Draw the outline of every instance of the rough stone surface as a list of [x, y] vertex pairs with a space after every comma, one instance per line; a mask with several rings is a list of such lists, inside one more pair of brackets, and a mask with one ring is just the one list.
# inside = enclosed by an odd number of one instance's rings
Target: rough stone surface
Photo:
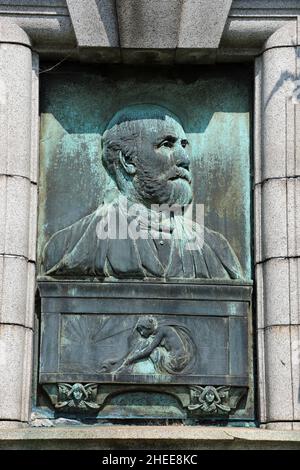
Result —
[[[260, 181], [256, 178], [256, 183], [269, 178], [275, 178], [284, 177], [292, 174], [288, 169], [294, 166], [295, 156], [294, 145], [290, 142], [294, 142], [296, 129], [294, 124], [295, 118], [295, 106], [294, 101], [296, 97], [297, 84], [296, 79], [296, 65], [297, 49], [292, 47], [286, 48], [271, 49], [265, 52], [263, 56], [261, 100], [262, 113], [261, 118], [261, 172]], [[260, 163], [256, 159], [256, 164]], [[258, 173], [255, 178], [259, 177]]]
[[257, 327], [258, 329], [263, 328], [264, 328], [265, 324], [264, 311], [264, 276], [263, 269], [264, 263], [260, 263], [255, 266], [256, 293], [256, 315]]
[[268, 39], [265, 43], [263, 47], [263, 51], [266, 51], [267, 49], [283, 47], [284, 46], [294, 46], [299, 44], [299, 40], [297, 32], [297, 22], [294, 21], [287, 24], [276, 30]]
[[274, 257], [286, 257], [288, 253], [288, 248], [287, 244], [288, 240], [287, 225], [287, 183], [285, 179], [273, 179], [265, 182], [262, 186], [262, 198], [261, 196], [262, 204], [262, 222], [261, 239], [262, 247], [262, 259], [268, 259]]
[[12, 21], [7, 18], [1, 18], [0, 27], [0, 43], [13, 43], [22, 44], [28, 46], [32, 45], [29, 38], [25, 31], [24, 31]]
[[34, 310], [35, 304], [36, 282], [36, 268], [35, 263], [28, 262], [27, 269], [27, 286], [26, 307], [26, 311], [24, 323], [27, 327], [33, 328], [34, 324]]
[[253, 200], [254, 208], [254, 243], [255, 247], [254, 258], [255, 263], [261, 262], [263, 258], [262, 253], [262, 241], [263, 243], [262, 236], [262, 188], [261, 184], [257, 184], [254, 188]]
[[97, 427], [87, 426], [78, 428], [74, 426], [70, 427], [63, 426], [61, 427], [54, 427], [0, 430], [0, 447], [8, 449], [77, 449], [80, 444], [80, 449], [116, 449], [143, 449], [186, 449], [194, 450], [214, 449], [300, 449], [300, 432], [294, 431], [235, 428], [214, 428], [179, 426], [102, 426]]
[[6, 207], [6, 185], [7, 177], [2, 175], [2, 177], [0, 174], [0, 254], [4, 254], [5, 240], [5, 231], [6, 223], [5, 225]]
[[255, 179], [254, 203], [255, 217], [255, 259], [256, 265], [257, 301], [257, 323], [259, 330], [257, 336], [260, 415], [261, 420], [274, 429], [293, 429], [293, 420], [299, 420], [299, 291], [299, 235], [299, 166], [299, 84], [297, 78], [298, 62], [296, 28], [297, 24], [294, 20], [290, 25], [274, 33], [266, 45], [266, 50], [262, 56], [256, 60], [255, 109], [255, 137], [254, 141]]
[[30, 177], [30, 145], [31, 123], [31, 50], [24, 46], [13, 44], [0, 44], [0, 134], [1, 139], [0, 160], [0, 173], [4, 174]]
[[119, 43], [118, 34], [118, 25], [115, 4], [115, 0], [66, 0], [77, 40], [78, 47], [118, 47]]
[[27, 421], [29, 417], [30, 394], [31, 376], [32, 348], [32, 330], [16, 325], [2, 325], [0, 327], [0, 377], [1, 375], [0, 388], [1, 397], [0, 406], [0, 419], [4, 419], [22, 421]]
[[257, 324], [258, 328], [263, 328], [267, 326], [284, 325], [296, 325], [300, 323], [299, 319], [300, 305], [300, 258], [279, 258], [277, 259], [270, 259], [256, 266], [256, 282], [257, 286], [256, 290], [257, 302]]
[[258, 345], [259, 365], [258, 369], [260, 414], [262, 422], [267, 422], [267, 427], [271, 429], [297, 429], [294, 426], [295, 422], [300, 420], [300, 405], [299, 394], [300, 372], [300, 329], [299, 325], [284, 326], [272, 327], [265, 330], [259, 330], [257, 339]]
[[295, 257], [300, 256], [300, 177], [287, 180], [287, 224], [288, 242], [287, 253], [289, 257]]
[[289, 261], [289, 269], [290, 283], [289, 287], [290, 291], [290, 312], [291, 324], [300, 324], [300, 258], [298, 257], [296, 258], [291, 258]]
[[300, 98], [300, 82], [296, 81], [293, 85], [292, 94], [286, 101], [286, 108], [285, 112], [286, 116], [286, 175], [289, 177], [293, 177], [296, 175], [300, 176], [300, 135], [299, 131], [300, 127], [300, 106], [299, 102]]
[[178, 31], [180, 22], [181, 8], [182, 0], [116, 0], [119, 27], [120, 41], [121, 48], [176, 48], [178, 40]]
[[261, 186], [256, 184], [255, 191], [255, 232], [256, 249], [255, 262], [275, 257], [293, 257], [300, 256], [300, 213], [299, 209], [300, 199], [300, 177], [296, 178], [289, 178], [271, 179], [264, 182]]
[[34, 53], [32, 55], [32, 82], [31, 103], [32, 107], [31, 112], [31, 150], [30, 173], [30, 180], [36, 184], [38, 180], [39, 142], [39, 58], [38, 54]]
[[24, 313], [26, 308], [27, 289], [28, 263], [25, 258], [8, 256], [1, 256], [0, 267], [0, 323], [10, 323], [24, 325], [27, 323]]
[[[300, 175], [300, 134], [298, 131], [295, 136], [295, 133], [294, 135], [295, 143], [293, 149], [294, 155], [294, 159], [292, 159], [292, 163], [288, 166], [287, 173], [288, 171], [288, 176], [299, 175]], [[299, 129], [300, 127], [300, 104], [298, 101], [298, 103], [294, 105], [295, 117], [295, 125], [294, 129]], [[298, 84], [297, 87], [296, 91], [297, 95], [296, 96], [300, 98], [300, 84]]]
[[28, 249], [28, 259], [32, 261], [36, 261], [36, 256], [37, 234], [37, 222], [38, 200], [38, 188], [36, 184], [30, 184], [30, 199], [29, 222], [29, 226]]
[[278, 325], [289, 325], [291, 322], [290, 295], [291, 297], [290, 286], [290, 263], [288, 259], [271, 259], [256, 267], [258, 288], [257, 291], [257, 301], [259, 306], [258, 311], [258, 327], [262, 328], [262, 327]]
[[218, 48], [228, 15], [233, 0], [226, 0], [221, 2], [217, 0], [187, 0], [183, 2], [182, 6], [178, 45], [179, 48]]
[[256, 57], [261, 51], [261, 49], [267, 39], [279, 28], [287, 24], [287, 20], [279, 16], [275, 16], [267, 17], [262, 15], [262, 10], [258, 11], [252, 10], [253, 13], [256, 13], [255, 17], [251, 15], [252, 16], [238, 14], [237, 16], [233, 15], [234, 10], [231, 10], [226, 23], [225, 26], [221, 41], [220, 46], [229, 50], [235, 49], [238, 45], [239, 48], [244, 48], [246, 54], [246, 48], [251, 55], [256, 51]]
[[28, 244], [30, 201], [30, 189], [31, 185], [29, 180], [21, 177], [14, 177], [0, 176], [0, 179], [5, 179], [6, 189], [4, 197], [6, 201], [6, 205], [3, 219], [0, 220], [0, 225], [4, 225], [5, 228], [0, 229], [0, 232], [4, 233], [4, 249], [2, 253], [13, 255], [28, 256]]
[[0, 431], [1, 429], [5, 430], [21, 428], [27, 427], [28, 425], [27, 423], [23, 423], [18, 421], [0, 421]]
[[290, 326], [276, 326], [265, 329], [265, 366], [266, 388], [266, 414], [267, 421], [293, 421], [293, 397], [292, 374], [291, 351], [291, 343]]
[[[0, 2], [0, 13], [2, 17], [9, 12], [10, 16], [10, 21], [15, 23], [25, 30], [31, 38], [36, 50], [44, 54], [50, 55], [55, 47], [57, 57], [64, 58], [76, 45], [76, 40], [66, 1], [58, 0], [37, 1], [25, 0], [21, 2], [16, 0], [8, 3]], [[293, 5], [293, 10], [287, 8], [286, 2], [278, 4], [277, 0], [265, 3], [263, 9], [260, 2], [251, 3], [250, 16], [246, 1], [237, 6], [235, 1], [230, 11], [222, 37], [221, 46], [226, 47], [227, 53], [231, 58], [231, 62], [235, 60], [243, 60], [243, 57], [237, 58], [237, 50], [242, 50], [241, 56], [249, 55], [252, 60], [259, 53], [265, 41], [277, 30], [284, 25], [295, 22], [295, 16], [297, 12], [297, 6]], [[190, 42], [194, 41], [197, 45], [197, 37], [201, 36], [196, 23], [200, 21], [198, 11], [194, 9], [192, 21], [189, 21], [191, 15], [182, 15], [183, 31], [188, 30], [184, 37], [188, 40], [189, 30], [191, 31]], [[193, 2], [203, 7], [209, 1], [189, 0], [182, 3], [189, 3], [193, 6]], [[109, 10], [107, 6], [111, 1], [95, 0]], [[221, 4], [226, 6], [227, 2], [210, 2], [219, 8]], [[172, 23], [172, 10], [170, 10], [168, 18], [169, 24]], [[220, 16], [220, 10], [208, 9], [208, 15], [212, 12], [217, 12]], [[106, 16], [102, 14], [100, 18], [104, 17], [104, 25]], [[219, 17], [215, 16], [216, 25]], [[211, 31], [217, 31], [212, 26]], [[153, 35], [157, 32], [154, 28]]]
[[268, 430], [285, 431], [289, 430], [292, 431], [293, 429], [293, 423], [291, 422], [272, 422], [266, 424], [266, 429]]
[[294, 421], [300, 421], [300, 328], [299, 324], [297, 325], [293, 325], [290, 327], [291, 333], [291, 345], [292, 367], [293, 391], [293, 397], [294, 415], [293, 417]]
[[265, 423], [267, 420], [267, 412], [266, 407], [267, 399], [266, 392], [267, 394], [266, 385], [266, 371], [265, 356], [266, 358], [265, 349], [265, 333], [264, 329], [258, 329], [256, 333], [257, 347], [257, 371], [258, 381], [257, 385], [258, 389], [257, 388], [258, 394], [258, 415], [261, 422]]
[[254, 165], [254, 183], [259, 184], [262, 180], [262, 127], [262, 57], [257, 57], [255, 61], [254, 93], [254, 137], [253, 141]]
[[[1, 139], [0, 162], [0, 320], [0, 391], [2, 396], [0, 406], [0, 419], [16, 421], [27, 421], [29, 416], [30, 388], [32, 377], [32, 332], [35, 277], [35, 264], [27, 262], [28, 255], [35, 259], [37, 189], [35, 184], [30, 183], [30, 178], [37, 179], [38, 104], [37, 99], [37, 75], [33, 81], [32, 64], [32, 55], [26, 33], [15, 25], [10, 26], [7, 34], [6, 22], [0, 19], [0, 135]], [[35, 130], [31, 125], [35, 121]], [[9, 40], [10, 44], [4, 43]]]

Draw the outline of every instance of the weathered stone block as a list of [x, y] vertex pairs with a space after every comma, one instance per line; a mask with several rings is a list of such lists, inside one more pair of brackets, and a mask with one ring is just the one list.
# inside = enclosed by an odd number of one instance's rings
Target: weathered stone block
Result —
[[263, 274], [264, 276], [263, 269], [263, 265], [264, 264], [260, 263], [255, 266], [256, 293], [256, 313], [257, 327], [258, 329], [263, 328], [264, 328], [265, 324], [265, 320], [264, 299], [264, 285], [263, 278], [264, 280]]
[[25, 317], [27, 293], [27, 262], [24, 258], [7, 256], [1, 256], [0, 287], [1, 296], [0, 297], [0, 323], [10, 323], [22, 325], [25, 325]]
[[261, 233], [262, 241], [262, 258], [266, 259], [274, 257], [286, 257], [288, 252], [287, 245], [288, 231], [287, 224], [287, 184], [286, 180], [267, 180], [262, 186], [262, 212], [261, 216], [262, 229]]
[[262, 181], [262, 121], [262, 116], [263, 112], [262, 107], [262, 57], [257, 57], [255, 61], [255, 71], [254, 94], [254, 143], [253, 141], [254, 149], [254, 183], [257, 184]]
[[6, 209], [2, 223], [5, 223], [5, 236], [4, 253], [14, 255], [28, 256], [28, 241], [29, 223], [30, 201], [30, 181], [21, 177], [6, 177]]
[[258, 382], [258, 412], [261, 422], [266, 422], [266, 404], [267, 400], [266, 391], [266, 381], [265, 358], [265, 333], [264, 329], [258, 329], [256, 333], [257, 345], [257, 358], [258, 358], [257, 362]]
[[182, 4], [181, 0], [117, 0], [117, 9], [119, 26], [120, 44], [122, 48], [176, 48], [178, 39], [178, 33]]
[[265, 428], [269, 430], [285, 431], [289, 430], [293, 430], [293, 423], [291, 422], [270, 422], [272, 423], [267, 423]]
[[288, 178], [266, 180], [262, 186], [256, 184], [254, 195], [255, 217], [255, 241], [256, 249], [255, 262], [274, 257], [296, 257], [300, 255], [300, 213], [299, 209], [300, 199], [300, 177], [298, 178]]
[[24, 323], [27, 327], [33, 328], [34, 326], [35, 299], [36, 287], [36, 281], [35, 277], [36, 269], [35, 263], [28, 262], [27, 269], [27, 282], [26, 311]]
[[36, 261], [36, 256], [37, 234], [37, 216], [38, 202], [37, 185], [31, 183], [30, 188], [30, 205], [28, 229], [29, 229], [28, 246], [28, 259], [32, 261]]
[[10, 429], [14, 429], [23, 428], [27, 427], [29, 425], [27, 423], [23, 423], [18, 421], [0, 421], [0, 429], [3, 431]]
[[67, 0], [68, 7], [77, 41], [78, 47], [116, 47], [119, 45], [118, 36], [118, 23], [115, 6], [115, 0]]
[[15, 175], [29, 177], [30, 171], [30, 145], [31, 123], [31, 53], [30, 48], [15, 44], [0, 44], [0, 107], [1, 111], [0, 116], [0, 130], [1, 144], [0, 173], [11, 175]]
[[299, 305], [300, 279], [299, 275], [300, 269], [300, 258], [283, 259], [271, 259], [256, 266], [257, 298], [257, 322], [258, 328], [277, 325], [299, 324], [299, 315], [300, 310]]
[[262, 236], [262, 188], [261, 184], [257, 184], [254, 189], [254, 242], [255, 246], [254, 259], [255, 263], [258, 263], [262, 261], [262, 241], [263, 243]]
[[290, 316], [292, 324], [300, 324], [300, 258], [298, 257], [296, 258], [291, 258], [289, 261], [289, 280], [290, 302]]
[[261, 97], [262, 115], [262, 123], [261, 146], [262, 158], [261, 169], [261, 180], [287, 176], [287, 169], [291, 166], [295, 159], [293, 147], [291, 147], [291, 141], [295, 140], [294, 112], [295, 112], [293, 103], [295, 91], [297, 87], [296, 78], [296, 48], [291, 47], [267, 50], [264, 54], [262, 73], [262, 93]]
[[294, 412], [293, 405], [292, 370], [291, 349], [291, 345], [290, 326], [275, 326], [265, 329], [265, 366], [266, 388], [266, 421], [292, 421]]
[[300, 255], [300, 176], [297, 178], [287, 179], [287, 222], [288, 244], [288, 256], [295, 257]]
[[6, 189], [7, 177], [3, 175], [0, 174], [0, 254], [4, 254], [5, 240], [5, 235], [6, 219], [5, 221], [6, 213], [6, 197], [7, 199]]
[[300, 106], [299, 102], [300, 94], [299, 82], [296, 80], [292, 86], [291, 92], [291, 96], [287, 99], [286, 106], [286, 175], [290, 177], [294, 177], [296, 175], [300, 176], [300, 145], [300, 131], [299, 133], [300, 125]]
[[30, 394], [31, 374], [32, 352], [32, 330], [16, 325], [0, 325], [0, 377], [1, 375], [0, 388], [1, 397], [0, 406], [0, 419], [27, 421], [29, 417]]
[[300, 421], [300, 390], [299, 386], [300, 382], [300, 325], [293, 325], [290, 327], [291, 331], [291, 346], [292, 366], [293, 388], [293, 396], [294, 414], [293, 419], [296, 421]]
[[265, 317], [264, 315], [265, 326], [282, 325], [289, 325], [291, 320], [290, 317], [290, 295], [289, 284], [290, 280], [289, 275], [289, 261], [286, 259], [273, 259], [264, 263], [262, 268], [263, 270], [263, 285], [264, 307]]
[[221, 2], [217, 0], [185, 0], [182, 5], [181, 19], [179, 33], [178, 48], [218, 48], [228, 15], [233, 0], [225, 0]]
[[25, 31], [12, 21], [7, 18], [1, 18], [0, 27], [0, 43], [9, 43], [13, 44], [31, 46], [31, 43], [29, 38]]
[[290, 22], [277, 29], [269, 38], [265, 43], [263, 47], [263, 50], [271, 49], [276, 48], [280, 48], [283, 46], [294, 46], [297, 42], [297, 22]]
[[31, 328], [33, 327], [34, 300], [35, 292], [35, 263], [28, 263], [23, 257], [4, 256], [0, 256], [0, 323], [10, 323], [17, 324]]
[[30, 173], [30, 177], [31, 181], [37, 183], [38, 175], [39, 148], [39, 57], [37, 53], [32, 53], [32, 98], [31, 105], [32, 103], [31, 116], [31, 150]]

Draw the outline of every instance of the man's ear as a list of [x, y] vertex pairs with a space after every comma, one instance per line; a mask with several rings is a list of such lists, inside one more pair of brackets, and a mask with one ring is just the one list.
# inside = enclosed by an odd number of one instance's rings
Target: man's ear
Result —
[[122, 151], [119, 151], [119, 161], [122, 166], [123, 167], [127, 174], [134, 175], [136, 172], [136, 168], [133, 162], [132, 163], [132, 158], [123, 154]]

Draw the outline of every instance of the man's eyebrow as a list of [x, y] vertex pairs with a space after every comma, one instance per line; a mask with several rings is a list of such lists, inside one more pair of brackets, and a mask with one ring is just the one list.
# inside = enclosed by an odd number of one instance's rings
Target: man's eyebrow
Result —
[[163, 135], [158, 139], [161, 141], [162, 141], [166, 140], [171, 142], [174, 143], [178, 140], [178, 137], [177, 137], [173, 135], [169, 134], [167, 135]]

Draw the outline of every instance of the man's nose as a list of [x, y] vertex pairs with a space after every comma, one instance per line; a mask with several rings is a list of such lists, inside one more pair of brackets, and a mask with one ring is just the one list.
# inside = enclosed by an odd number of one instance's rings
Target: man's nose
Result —
[[183, 147], [179, 146], [181, 147], [175, 149], [173, 155], [174, 161], [176, 166], [186, 168], [184, 169], [189, 169], [190, 164], [190, 160], [186, 151]]

